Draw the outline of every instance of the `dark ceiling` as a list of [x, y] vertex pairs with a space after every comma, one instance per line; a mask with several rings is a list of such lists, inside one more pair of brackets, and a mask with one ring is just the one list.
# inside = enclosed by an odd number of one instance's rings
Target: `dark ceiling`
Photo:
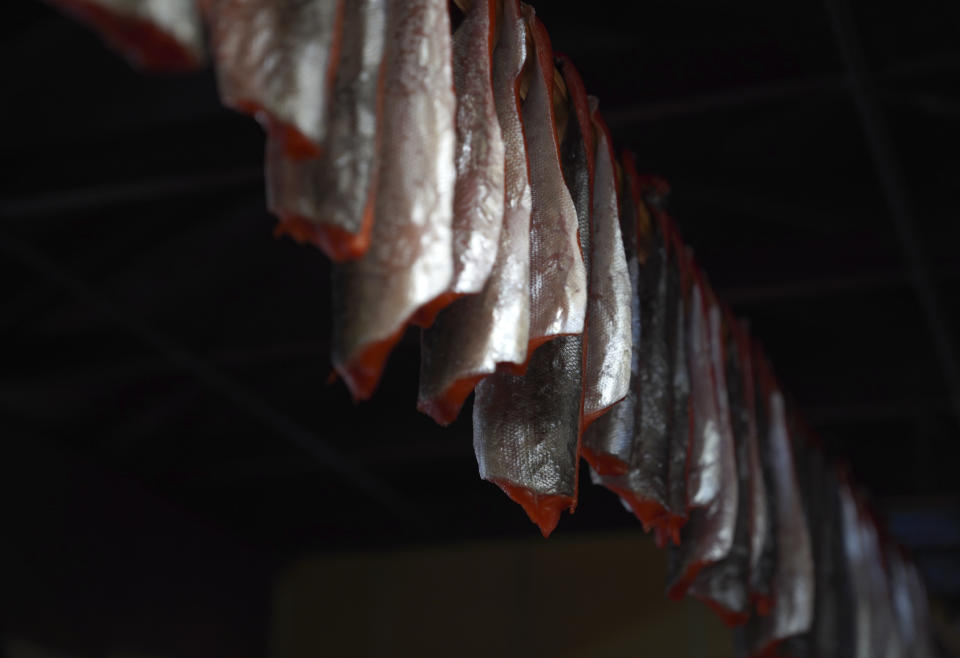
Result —
[[[395, 353], [374, 400], [355, 406], [341, 384], [330, 385], [328, 264], [319, 251], [272, 237], [274, 221], [265, 210], [262, 178], [263, 134], [255, 122], [220, 108], [211, 72], [177, 77], [139, 75], [83, 28], [38, 1], [6, 7], [2, 26], [5, 173], [0, 180], [0, 332], [0, 417], [8, 440], [42, 445], [91, 469], [125, 478], [256, 551], [279, 559], [314, 550], [535, 534], [521, 509], [476, 475], [468, 409], [454, 426], [442, 430], [415, 410], [419, 338], [411, 330]], [[960, 221], [960, 4], [946, 0], [920, 0], [909, 5], [860, 1], [837, 23], [822, 3], [786, 2], [707, 3], [688, 0], [589, 3], [549, 0], [537, 7], [557, 49], [573, 57], [590, 92], [598, 96], [618, 145], [635, 150], [641, 170], [665, 176], [673, 186], [670, 208], [719, 293], [754, 326], [782, 380], [831, 454], [846, 462], [917, 556], [942, 593], [960, 594], [960, 524], [955, 460], [960, 392], [955, 374], [960, 278]], [[558, 534], [635, 526], [611, 494], [588, 485], [576, 515], [562, 519]], [[6, 467], [28, 481], [33, 475], [8, 455]], [[853, 48], [849, 62], [837, 43]]]

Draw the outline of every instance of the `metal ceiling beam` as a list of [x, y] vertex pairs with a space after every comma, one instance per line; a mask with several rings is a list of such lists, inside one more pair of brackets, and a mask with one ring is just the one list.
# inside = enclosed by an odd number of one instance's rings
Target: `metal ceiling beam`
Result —
[[424, 521], [416, 511], [393, 487], [289, 417], [273, 407], [265, 399], [146, 323], [128, 314], [38, 249], [8, 234], [0, 232], [0, 253], [34, 272], [53, 285], [63, 289], [125, 329], [143, 343], [192, 376], [204, 387], [235, 405], [239, 411], [286, 440], [314, 459], [324, 467], [340, 475], [347, 484], [379, 504], [398, 520], [422, 525]]
[[939, 365], [949, 393], [956, 421], [960, 424], [960, 364], [955, 336], [948, 327], [935, 279], [930, 270], [922, 242], [916, 230], [916, 211], [908, 193], [904, 175], [894, 147], [881, 107], [880, 99], [859, 40], [856, 26], [848, 2], [844, 0], [825, 0], [836, 43], [844, 62], [850, 90], [858, 112], [866, 140], [903, 252], [905, 262], [931, 336]]
[[[604, 109], [604, 119], [613, 128], [628, 128], [635, 124], [655, 122], [677, 118], [732, 110], [807, 96], [820, 96], [843, 93], [848, 87], [848, 80], [844, 75], [833, 74], [800, 79], [781, 81], [731, 89], [679, 99], [658, 101], [640, 104], [608, 107]], [[941, 54], [930, 57], [914, 58], [896, 63], [883, 70], [880, 75], [885, 79], [899, 79], [960, 70], [960, 58], [953, 54]]]

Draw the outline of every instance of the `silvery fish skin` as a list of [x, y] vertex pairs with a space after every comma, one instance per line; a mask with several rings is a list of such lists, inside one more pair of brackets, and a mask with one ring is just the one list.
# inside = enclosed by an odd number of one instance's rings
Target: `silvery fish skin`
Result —
[[[475, 451], [481, 477], [496, 484], [526, 511], [547, 537], [556, 526], [563, 510], [576, 503], [581, 409], [581, 373], [583, 361], [582, 342], [579, 335], [553, 338], [529, 354], [525, 374], [521, 377], [502, 367], [476, 386], [473, 415]], [[536, 285], [563, 285], [562, 280], [533, 274], [539, 248], [545, 247], [544, 238], [567, 232], [564, 214], [552, 214], [553, 223], [536, 227], [540, 197], [540, 221], [546, 221], [543, 195], [559, 183], [572, 212], [572, 246], [566, 237], [553, 241], [563, 249], [575, 248], [574, 261], [583, 267], [577, 239], [578, 218], [561, 173], [552, 115], [551, 94], [543, 70], [553, 68], [548, 36], [529, 6], [523, 6], [523, 12], [532, 35], [535, 48], [534, 72], [523, 113], [530, 165], [533, 208], [531, 235], [531, 275], [532, 305], [539, 299], [541, 312], [545, 307], [544, 291]], [[514, 0], [506, 0], [504, 20], [513, 19]], [[535, 337], [533, 327], [537, 312], [535, 306], [531, 311], [531, 342]], [[558, 306], [558, 317], [565, 317], [566, 310]], [[583, 327], [582, 309], [577, 334]], [[581, 288], [579, 295], [585, 303], [585, 291]], [[547, 161], [551, 154], [554, 160], [552, 168]], [[536, 127], [536, 120], [549, 123]], [[554, 265], [560, 265], [564, 260], [554, 260]], [[552, 169], [556, 176], [545, 176]], [[581, 286], [585, 287], [585, 278], [581, 277]], [[531, 132], [540, 135], [532, 139]]]
[[458, 415], [463, 402], [479, 378], [494, 373], [498, 363], [524, 364], [527, 356], [530, 314], [529, 267], [529, 239], [532, 202], [523, 132], [518, 109], [517, 80], [526, 60], [526, 29], [515, 2], [507, 2], [501, 20], [500, 37], [493, 55], [493, 83], [496, 108], [505, 147], [505, 192], [503, 210], [503, 227], [493, 269], [480, 294], [460, 298], [439, 314], [433, 326], [422, 332], [420, 383], [418, 407], [441, 424], [449, 423]]
[[[717, 493], [708, 505], [691, 509], [689, 522], [684, 526], [680, 546], [671, 551], [668, 593], [673, 599], [682, 596], [701, 570], [728, 557], [733, 548], [738, 516], [738, 479], [735, 447], [729, 420], [721, 330], [722, 314], [717, 304], [711, 304], [706, 316], [706, 345], [693, 345], [697, 339], [691, 339], [691, 353], [695, 350], [708, 360], [705, 375], [709, 378], [704, 382], [697, 382], [694, 370], [694, 391], [700, 386], [702, 394], [710, 397], [702, 402], [706, 405], [712, 404], [714, 410], [716, 441], [712, 454], [698, 456], [697, 464], [709, 463], [715, 471], [711, 477], [716, 479]], [[701, 597], [725, 613], [729, 611], [727, 604], [740, 608], [735, 596], [731, 601], [714, 599], [704, 592], [700, 592]], [[692, 317], [698, 315], [697, 306], [701, 305], [699, 284], [695, 282], [692, 297]], [[694, 319], [691, 323], [691, 335], [702, 333]], [[735, 615], [726, 621], [737, 620]], [[721, 574], [722, 581], [727, 574]]]
[[321, 150], [327, 135], [329, 102], [338, 58], [341, 21], [345, 0], [208, 0], [208, 19], [221, 99], [227, 106], [256, 115], [289, 139], [288, 150], [295, 156], [315, 155]]
[[[737, 343], [731, 330], [726, 337], [725, 381], [730, 413], [730, 422], [736, 454], [737, 485], [738, 499], [733, 544], [729, 553], [722, 561], [705, 567], [697, 576], [690, 590], [691, 594], [707, 602], [716, 610], [727, 625], [736, 626], [745, 623], [749, 617], [748, 577], [751, 552], [752, 499], [748, 493], [751, 480], [761, 474], [753, 470], [749, 455], [750, 443], [750, 416], [748, 408], [744, 374]], [[718, 379], [718, 394], [723, 395], [723, 381]], [[711, 319], [716, 318], [715, 307], [711, 311]]]
[[[635, 376], [629, 398], [614, 407], [608, 415], [625, 413], [627, 407], [632, 409], [634, 416], [630, 423], [624, 421], [621, 426], [633, 430], [626, 461], [629, 469], [625, 475], [607, 475], [602, 478], [604, 485], [618, 493], [647, 530], [659, 523], [667, 507], [668, 485], [670, 385], [666, 333], [666, 289], [667, 267], [665, 246], [660, 232], [654, 226], [648, 243], [638, 248], [646, 253], [646, 261], [639, 269], [638, 275], [635, 328], [638, 335]], [[617, 450], [611, 436], [606, 441], [610, 450]], [[596, 421], [606, 428], [605, 415]], [[632, 269], [634, 258], [632, 254], [629, 262]]]
[[53, 4], [95, 28], [105, 40], [122, 53], [136, 67], [151, 70], [186, 70], [198, 68], [205, 63], [204, 35], [199, 13], [194, 0], [48, 0]]
[[578, 240], [578, 219], [576, 209], [562, 174], [558, 141], [553, 114], [553, 57], [549, 37], [530, 6], [523, 4], [523, 10], [532, 34], [535, 51], [531, 60], [530, 84], [522, 109], [522, 116], [527, 146], [533, 201], [531, 228], [531, 311], [530, 340], [535, 343], [554, 336], [579, 334], [584, 330], [587, 295], [587, 277]]
[[495, 262], [504, 213], [504, 147], [492, 83], [492, 24], [494, 17], [494, 0], [476, 0], [453, 36], [453, 62], [454, 80], [458, 103], [456, 120], [457, 138], [456, 157], [457, 177], [454, 200], [454, 276], [451, 289], [454, 293], [465, 294], [480, 292]]
[[630, 186], [629, 172], [624, 177], [622, 198], [621, 229], [631, 290], [630, 306], [631, 322], [631, 381], [627, 396], [586, 428], [583, 435], [583, 451], [595, 474], [594, 481], [605, 486], [627, 489], [630, 485], [622, 477], [630, 468], [632, 447], [634, 442], [637, 399], [641, 358], [640, 353], [640, 274], [641, 268], [638, 251], [637, 209]]
[[613, 147], [609, 131], [595, 108], [592, 117], [597, 133], [595, 178], [593, 199], [589, 291], [587, 310], [586, 368], [584, 372], [584, 423], [590, 422], [626, 396], [630, 386], [632, 342], [631, 323], [631, 285], [620, 227], [620, 213]]
[[700, 285], [696, 282], [692, 288], [687, 331], [687, 353], [689, 361], [691, 385], [691, 401], [693, 413], [693, 434], [689, 456], [688, 473], [688, 506], [692, 508], [710, 506], [720, 494], [722, 470], [721, 455], [722, 437], [716, 399], [712, 386], [712, 356], [710, 351], [709, 322]]
[[561, 376], [565, 373], [579, 373], [582, 362], [581, 342], [564, 337], [547, 342], [532, 354], [524, 377], [501, 371], [477, 384], [474, 405], [474, 445], [481, 477], [497, 484], [513, 499], [521, 505], [546, 537], [554, 529], [563, 510], [574, 503], [576, 494], [577, 447], [580, 424], [580, 377]]
[[788, 429], [783, 395], [775, 389], [769, 393], [769, 434], [767, 447], [774, 473], [771, 485], [775, 495], [777, 519], [776, 532], [776, 565], [772, 582], [773, 607], [770, 615], [753, 617], [746, 627], [747, 644], [758, 653], [788, 638], [808, 632], [812, 627], [813, 622], [815, 587], [811, 540], [800, 496]]
[[456, 101], [453, 93], [449, 15], [444, 0], [389, 0], [382, 140], [379, 155], [380, 168], [371, 245], [363, 259], [336, 267], [333, 278], [333, 363], [357, 400], [369, 397], [376, 386], [389, 352], [414, 314], [436, 300], [448, 289], [453, 274], [451, 229], [455, 172], [453, 158], [455, 142], [454, 118]]
[[298, 240], [315, 243], [336, 262], [360, 258], [368, 249], [373, 219], [375, 190], [377, 181], [377, 151], [382, 99], [382, 75], [386, 30], [386, 0], [352, 0], [345, 5], [343, 21], [343, 42], [330, 111], [330, 128], [324, 152], [320, 157], [296, 159], [288, 154], [282, 141], [269, 135], [266, 162], [266, 183], [269, 209], [280, 218], [284, 230]]
[[755, 542], [752, 555], [749, 588], [755, 607], [760, 614], [767, 614], [773, 605], [772, 588], [776, 566], [777, 546], [777, 538], [776, 529], [778, 524], [776, 494], [774, 487], [775, 470], [771, 461], [770, 434], [769, 392], [764, 382], [765, 363], [763, 354], [758, 345], [751, 345], [751, 367], [754, 374], [754, 410], [757, 423], [757, 443], [764, 488], [766, 523], [754, 536]]
[[871, 629], [872, 615], [870, 586], [867, 562], [867, 550], [864, 544], [857, 504], [852, 491], [847, 484], [842, 484], [839, 491], [843, 529], [843, 542], [845, 562], [850, 574], [854, 606], [855, 652], [851, 655], [855, 658], [874, 658], [875, 654], [871, 642], [873, 633]]

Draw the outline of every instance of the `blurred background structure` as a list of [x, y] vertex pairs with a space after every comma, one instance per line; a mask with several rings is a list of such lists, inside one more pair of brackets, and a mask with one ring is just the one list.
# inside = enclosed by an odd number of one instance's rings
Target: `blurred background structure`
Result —
[[[83, 27], [41, 3], [21, 0], [3, 9], [3, 176], [0, 180], [0, 511], [0, 657], [289, 658], [324, 655], [732, 656], [729, 636], [702, 606], [665, 600], [663, 556], [609, 492], [587, 485], [577, 512], [544, 542], [518, 506], [476, 475], [468, 414], [445, 430], [415, 411], [419, 336], [407, 334], [372, 402], [354, 406], [342, 384], [330, 384], [328, 263], [318, 250], [273, 237], [263, 195], [263, 133], [255, 123], [220, 107], [212, 73], [168, 77], [137, 74]], [[635, 151], [640, 168], [670, 180], [672, 211], [719, 294], [752, 323], [779, 375], [829, 452], [867, 488], [889, 529], [916, 559], [931, 591], [943, 655], [960, 655], [960, 484], [955, 456], [960, 430], [960, 258], [960, 5], [954, 2], [743, 2], [733, 6], [690, 0], [590, 3], [554, 0], [536, 3], [556, 49], [573, 57], [620, 145]]]

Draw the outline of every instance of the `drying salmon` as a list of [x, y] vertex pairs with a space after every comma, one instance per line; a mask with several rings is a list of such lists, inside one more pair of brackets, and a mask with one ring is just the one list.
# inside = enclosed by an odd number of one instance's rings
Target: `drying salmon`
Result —
[[755, 382], [752, 344], [747, 327], [728, 313], [730, 332], [729, 353], [732, 367], [728, 369], [728, 387], [731, 397], [732, 416], [735, 435], [741, 437], [737, 446], [738, 472], [746, 472], [747, 481], [745, 485], [741, 476], [741, 514], [747, 515], [748, 549], [749, 556], [746, 579], [748, 595], [753, 606], [765, 609], [769, 606], [769, 590], [759, 584], [769, 582], [772, 573], [763, 570], [764, 548], [769, 543], [772, 547], [772, 526], [769, 514], [767, 492], [759, 442], [759, 427], [757, 415], [757, 394]]
[[534, 47], [529, 88], [522, 112], [529, 161], [533, 204], [531, 227], [531, 302], [530, 349], [525, 375], [515, 375], [516, 369], [500, 367], [497, 373], [477, 384], [474, 406], [474, 445], [481, 477], [500, 486], [514, 501], [520, 504], [546, 537], [555, 527], [563, 510], [576, 503], [581, 406], [582, 343], [578, 337], [585, 323], [586, 281], [578, 234], [578, 216], [561, 171], [559, 147], [553, 112], [553, 55], [546, 31], [529, 6], [522, 6]]
[[738, 499], [733, 544], [729, 553], [723, 560], [703, 568], [694, 580], [689, 593], [709, 604], [729, 627], [745, 624], [750, 614], [748, 579], [750, 569], [752, 529], [756, 522], [753, 508], [755, 501], [752, 495], [751, 484], [760, 474], [753, 469], [759, 467], [759, 458], [751, 460], [751, 417], [747, 401], [752, 393], [748, 388], [747, 372], [749, 364], [743, 365], [736, 336], [737, 322], [730, 312], [725, 312], [726, 326], [723, 341], [725, 348], [724, 379], [718, 378], [717, 388], [722, 402], [725, 383], [736, 458]]
[[627, 395], [630, 386], [632, 341], [631, 326], [631, 285], [620, 227], [620, 208], [616, 172], [616, 162], [610, 133], [595, 106], [592, 113], [593, 126], [596, 131], [596, 163], [590, 241], [590, 268], [586, 346], [586, 368], [584, 372], [584, 425], [590, 423]]
[[[635, 413], [637, 402], [641, 344], [640, 289], [640, 272], [648, 250], [649, 232], [649, 222], [641, 228], [638, 208], [639, 198], [637, 190], [630, 187], [637, 179], [632, 163], [632, 156], [624, 154], [624, 174], [622, 184], [620, 225], [631, 292], [630, 298], [631, 354], [630, 368], [631, 376], [627, 396], [583, 431], [583, 455], [591, 466], [591, 477], [597, 483], [606, 486], [623, 497], [630, 495], [629, 483], [621, 477], [629, 473], [635, 433]], [[642, 255], [639, 244], [642, 240], [644, 244]]]
[[670, 364], [671, 380], [671, 419], [668, 452], [668, 516], [663, 525], [663, 535], [658, 544], [665, 546], [669, 538], [676, 546], [680, 540], [680, 530], [688, 521], [687, 488], [687, 466], [692, 433], [691, 424], [691, 387], [686, 338], [687, 310], [684, 282], [679, 263], [682, 246], [677, 235], [672, 243], [668, 274], [668, 337], [671, 360]]
[[453, 210], [455, 133], [454, 126], [455, 100], [452, 81], [449, 14], [444, 0], [389, 0], [382, 137], [379, 155], [380, 166], [371, 246], [362, 259], [335, 267], [333, 279], [333, 363], [357, 400], [371, 396], [391, 349], [400, 338], [407, 323], [418, 313], [427, 325], [437, 309], [436, 301], [448, 288], [453, 275], [451, 226]]
[[324, 151], [320, 156], [309, 158], [294, 158], [287, 153], [283, 140], [269, 134], [266, 161], [266, 183], [269, 209], [280, 218], [279, 231], [290, 235], [299, 241], [312, 243], [321, 248], [332, 260], [339, 262], [360, 258], [369, 246], [374, 210], [374, 196], [377, 180], [377, 151], [382, 103], [382, 75], [385, 38], [387, 0], [356, 0], [346, 3], [344, 11], [342, 46], [331, 105], [329, 130]]
[[578, 342], [559, 339], [545, 344], [531, 356], [525, 375], [519, 376], [503, 370], [480, 382], [476, 389], [473, 419], [474, 445], [481, 477], [500, 486], [509, 497], [522, 506], [532, 521], [539, 526], [544, 536], [548, 536], [556, 526], [563, 511], [576, 503], [577, 448], [580, 422], [580, 377], [562, 377], [557, 373], [579, 371], [582, 361], [582, 351]]
[[814, 578], [811, 542], [797, 481], [783, 395], [777, 389], [769, 371], [761, 374], [764, 382], [762, 388], [768, 392], [768, 437], [766, 447], [774, 476], [770, 484], [774, 493], [776, 521], [776, 542], [775, 565], [771, 587], [773, 605], [769, 615], [753, 617], [745, 628], [746, 643], [753, 654], [762, 654], [790, 637], [805, 633], [811, 629], [813, 620]]
[[205, 63], [205, 52], [201, 22], [194, 0], [48, 0], [53, 4], [95, 29], [109, 45], [119, 51], [137, 68], [159, 71], [177, 71], [197, 69]]
[[[643, 208], [640, 183], [632, 161], [628, 156], [625, 163], [625, 181], [624, 207], [632, 225], [624, 224], [623, 235], [627, 238], [626, 247], [630, 275], [636, 277], [635, 294], [631, 301], [633, 330], [637, 338], [632, 366], [631, 395], [588, 428], [585, 438], [585, 444], [594, 460], [599, 479], [606, 487], [617, 493], [648, 530], [663, 519], [667, 503], [668, 444], [667, 437], [671, 396], [668, 367], [669, 358], [666, 337], [666, 250], [661, 227], [651, 223]], [[626, 418], [628, 409], [632, 411], [632, 418]]]
[[[725, 559], [733, 547], [737, 516], [738, 496], [737, 466], [728, 410], [721, 332], [722, 314], [717, 304], [711, 301], [708, 308], [701, 296], [704, 284], [697, 275], [693, 284], [688, 340], [692, 379], [692, 400], [695, 427], [690, 458], [690, 517], [682, 532], [680, 546], [670, 551], [668, 594], [675, 599], [681, 597], [695, 580], [702, 569]], [[704, 596], [706, 602], [724, 611], [723, 603]]]
[[[532, 201], [527, 166], [526, 150], [519, 112], [518, 78], [526, 60], [526, 29], [517, 4], [514, 0], [505, 3], [499, 26], [499, 39], [493, 54], [492, 79], [496, 111], [505, 148], [503, 222], [493, 268], [480, 294], [461, 297], [439, 314], [433, 326], [423, 331], [421, 343], [420, 389], [418, 407], [441, 424], [447, 424], [456, 418], [464, 401], [479, 380], [495, 371], [498, 363], [522, 364], [526, 362], [530, 323], [529, 240]], [[487, 2], [477, 2], [473, 8], [482, 7]]]
[[326, 140], [328, 125], [328, 109], [334, 82], [341, 39], [341, 24], [345, 0], [204, 0], [221, 100], [228, 106], [257, 117], [292, 158], [318, 156]]
[[530, 340], [532, 348], [556, 336], [578, 334], [583, 331], [586, 313], [587, 279], [578, 237], [578, 215], [562, 173], [558, 137], [553, 110], [553, 52], [547, 32], [529, 5], [523, 5], [534, 48], [530, 62], [530, 78], [528, 92], [522, 108], [522, 117], [527, 147], [533, 203], [530, 240], [531, 306]]
[[458, 103], [456, 120], [457, 138], [456, 156], [457, 178], [454, 201], [454, 275], [451, 290], [455, 295], [480, 292], [495, 262], [504, 213], [504, 147], [494, 93], [492, 78], [496, 2], [492, 0], [475, 0], [453, 37], [453, 72]]

